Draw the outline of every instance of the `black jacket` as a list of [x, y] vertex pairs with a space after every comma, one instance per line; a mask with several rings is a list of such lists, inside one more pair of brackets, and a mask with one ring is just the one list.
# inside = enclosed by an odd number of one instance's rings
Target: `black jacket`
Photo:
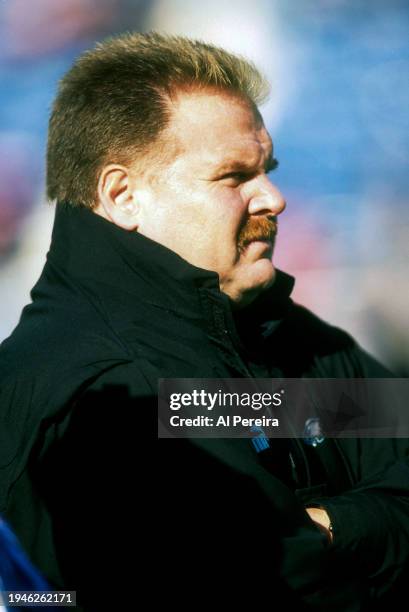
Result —
[[[85, 209], [60, 205], [57, 210], [52, 242], [43, 273], [32, 292], [33, 303], [24, 309], [19, 326], [0, 348], [0, 512], [7, 517], [31, 558], [55, 586], [75, 589], [86, 609], [98, 609], [112, 597], [118, 610], [130, 608], [139, 602], [149, 576], [169, 605], [184, 605], [198, 597], [203, 602], [232, 604], [247, 599], [251, 606], [283, 596], [299, 607], [324, 610], [381, 610], [400, 587], [407, 568], [409, 549], [409, 467], [406, 440], [354, 439], [326, 441], [326, 451], [318, 459], [299, 442], [292, 442], [291, 456], [296, 457], [299, 482], [288, 482], [288, 442], [274, 441], [277, 471], [258, 460], [248, 439], [155, 440], [157, 382], [159, 378], [272, 377], [368, 377], [389, 375], [344, 332], [327, 324], [289, 299], [294, 279], [280, 272], [273, 287], [240, 314], [234, 315], [227, 297], [219, 291], [217, 274], [195, 268], [169, 250], [137, 234], [126, 232]], [[332, 519], [335, 544], [330, 547], [303, 510], [307, 503], [323, 503]], [[159, 460], [159, 481], [153, 474], [153, 466]]]

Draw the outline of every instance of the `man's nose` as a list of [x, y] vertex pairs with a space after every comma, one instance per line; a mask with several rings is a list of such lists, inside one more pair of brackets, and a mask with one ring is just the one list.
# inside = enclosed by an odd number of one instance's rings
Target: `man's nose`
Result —
[[283, 212], [286, 206], [286, 201], [278, 188], [270, 182], [268, 178], [264, 175], [256, 178], [255, 181], [253, 192], [250, 198], [248, 210], [249, 214], [254, 215], [270, 214], [277, 215]]

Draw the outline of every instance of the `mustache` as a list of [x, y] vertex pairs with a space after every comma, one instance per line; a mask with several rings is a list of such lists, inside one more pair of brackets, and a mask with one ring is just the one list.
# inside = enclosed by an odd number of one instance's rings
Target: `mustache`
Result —
[[261, 240], [270, 241], [274, 246], [275, 239], [278, 229], [278, 224], [276, 216], [267, 216], [262, 217], [251, 217], [240, 230], [238, 238], [238, 246], [239, 252], [243, 251], [249, 243], [255, 240]]

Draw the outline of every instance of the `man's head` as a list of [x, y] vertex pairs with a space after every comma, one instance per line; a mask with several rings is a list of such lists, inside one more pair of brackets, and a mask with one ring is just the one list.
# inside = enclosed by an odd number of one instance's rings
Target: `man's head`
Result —
[[222, 50], [197, 41], [151, 34], [133, 34], [107, 41], [81, 57], [62, 81], [50, 122], [47, 181], [49, 198], [91, 208], [98, 214], [127, 230], [139, 232], [173, 250], [192, 264], [218, 273], [222, 290], [236, 302], [245, 303], [274, 281], [274, 271], [271, 260], [276, 225], [275, 218], [285, 207], [280, 192], [267, 180], [266, 173], [275, 165], [270, 139], [256, 106], [266, 96], [266, 82], [251, 64]]

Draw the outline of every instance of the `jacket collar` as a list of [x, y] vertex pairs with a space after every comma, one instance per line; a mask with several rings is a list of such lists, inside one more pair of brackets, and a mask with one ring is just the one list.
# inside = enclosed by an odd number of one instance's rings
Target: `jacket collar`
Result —
[[[80, 283], [86, 283], [91, 280], [98, 281], [111, 291], [122, 290], [140, 300], [152, 302], [163, 307], [164, 299], [168, 308], [185, 311], [195, 309], [199, 289], [205, 289], [221, 295], [217, 273], [193, 266], [174, 252], [154, 241], [135, 232], [129, 232], [122, 229], [86, 208], [61, 203], [57, 205], [51, 245], [48, 255], [49, 262]], [[259, 322], [280, 318], [283, 309], [289, 303], [289, 299], [294, 283], [294, 278], [278, 270], [275, 284], [249, 306], [237, 315], [240, 322], [250, 315]]]

